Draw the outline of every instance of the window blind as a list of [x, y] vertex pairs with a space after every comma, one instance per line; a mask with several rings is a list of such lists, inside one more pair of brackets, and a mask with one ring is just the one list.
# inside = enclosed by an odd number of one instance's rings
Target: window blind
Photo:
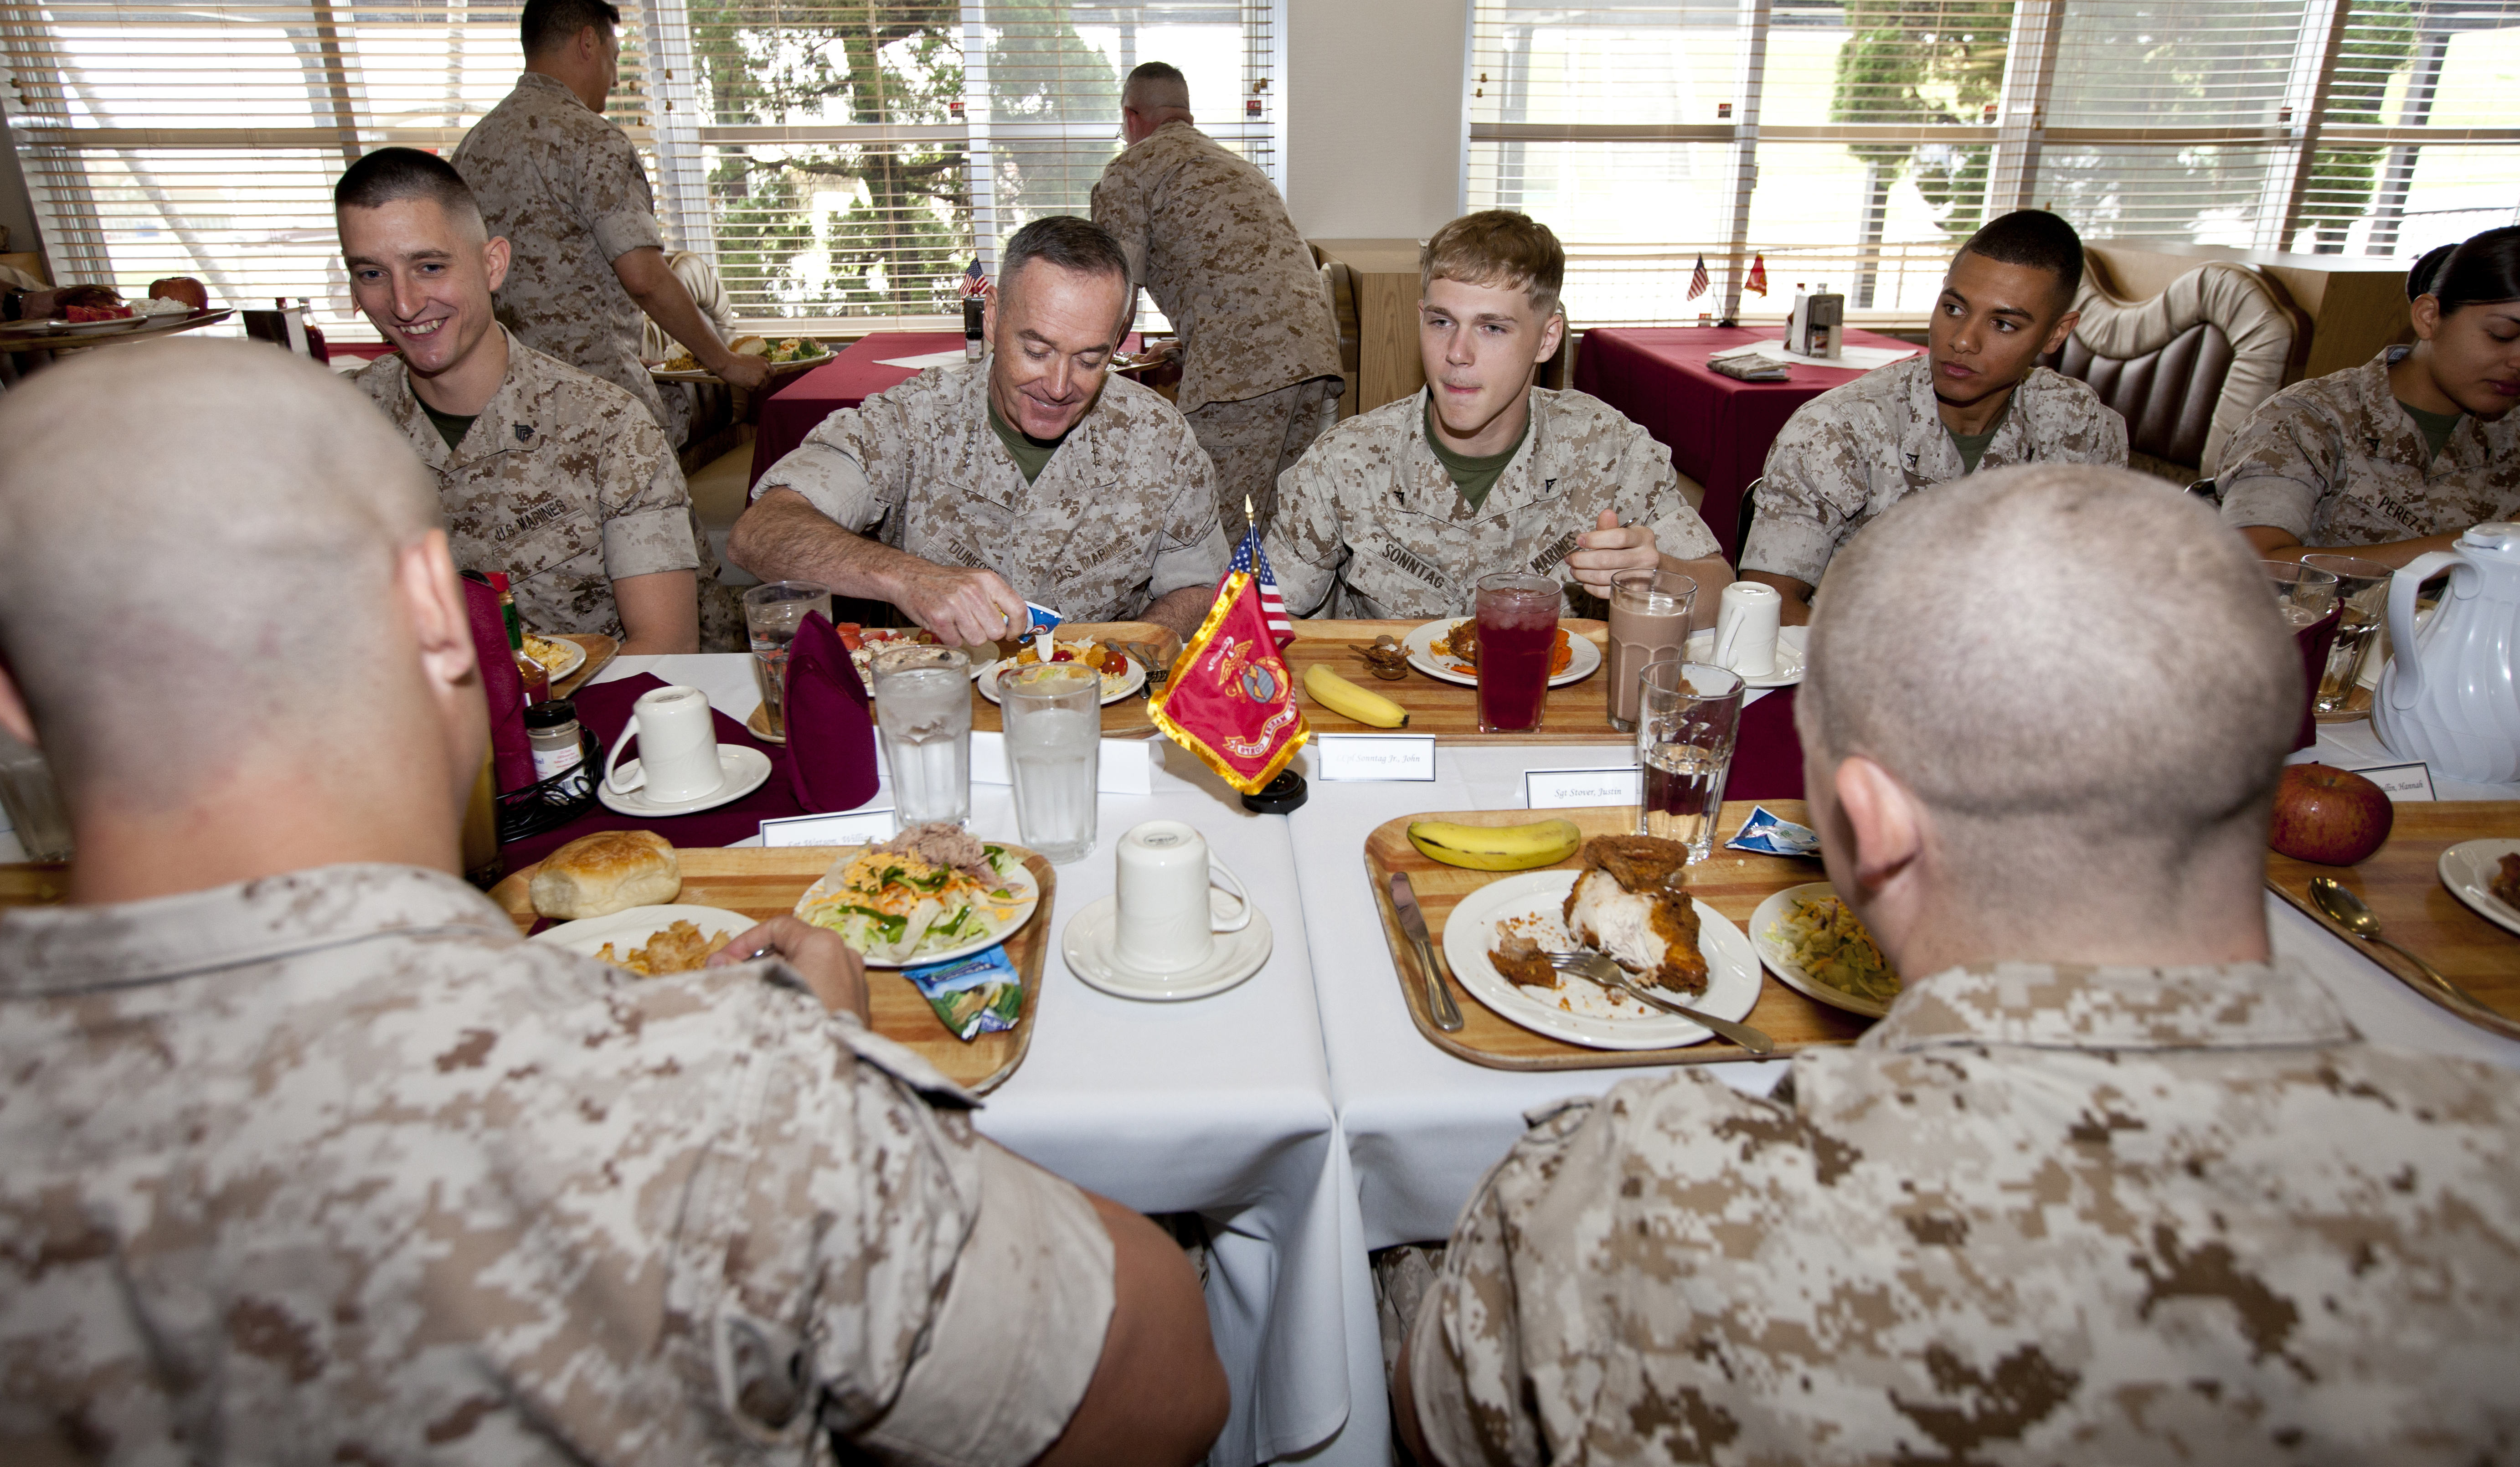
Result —
[[[2519, 196], [2520, 0], [1697, 0], [1551, 7], [1472, 0], [1465, 203], [1526, 208], [1556, 229], [1570, 249], [1569, 311], [1581, 325], [1688, 320], [1704, 313], [1781, 311], [1796, 283], [1843, 289], [1858, 316], [1913, 318], [1929, 307], [1950, 250], [1992, 214], [2027, 205], [2055, 208], [2089, 236], [2396, 255], [2514, 218]], [[1752, 257], [1764, 259], [1771, 295], [1741, 297]], [[1688, 268], [1702, 255], [1718, 287], [1688, 299]]]

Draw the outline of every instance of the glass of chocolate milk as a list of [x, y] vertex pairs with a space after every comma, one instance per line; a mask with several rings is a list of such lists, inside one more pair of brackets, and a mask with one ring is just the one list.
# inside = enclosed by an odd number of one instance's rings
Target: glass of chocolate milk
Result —
[[1621, 571], [1614, 575], [1609, 602], [1607, 678], [1608, 721], [1615, 730], [1634, 733], [1638, 722], [1641, 678], [1645, 665], [1681, 657], [1690, 630], [1697, 585], [1688, 577], [1663, 568]]

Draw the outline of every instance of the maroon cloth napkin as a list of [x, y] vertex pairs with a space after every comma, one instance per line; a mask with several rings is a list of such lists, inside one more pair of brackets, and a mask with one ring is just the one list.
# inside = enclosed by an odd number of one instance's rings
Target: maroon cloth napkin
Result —
[[471, 633], [481, 672], [489, 717], [497, 788], [504, 793], [535, 782], [530, 741], [522, 721], [524, 694], [522, 679], [512, 654], [497, 592], [487, 584], [462, 577]]
[[1742, 711], [1724, 799], [1732, 800], [1802, 799], [1805, 795], [1804, 763], [1794, 724], [1795, 687], [1774, 689]]
[[2302, 659], [2306, 684], [2303, 708], [2294, 745], [2295, 751], [2317, 743], [2316, 696], [2329, 656], [2341, 625], [2342, 602], [2327, 615], [2309, 627], [2298, 629], [2294, 635]]
[[788, 778], [796, 804], [807, 814], [854, 810], [874, 798], [878, 782], [871, 699], [831, 621], [820, 612], [810, 612], [798, 629], [789, 646], [785, 705]]
[[[797, 806], [782, 769], [783, 751], [752, 738], [738, 721], [713, 710], [718, 742], [747, 745], [768, 754], [774, 767], [764, 785], [735, 802], [688, 815], [669, 817], [624, 817], [599, 804], [586, 815], [555, 829], [502, 846], [501, 853], [511, 872], [538, 861], [562, 844], [588, 834], [614, 829], [653, 829], [679, 847], [719, 847], [757, 834], [760, 822], [807, 813]], [[582, 689], [573, 699], [578, 719], [605, 740], [607, 753], [625, 736], [636, 736], [630, 714], [638, 696], [667, 684], [652, 675], [643, 674]]]

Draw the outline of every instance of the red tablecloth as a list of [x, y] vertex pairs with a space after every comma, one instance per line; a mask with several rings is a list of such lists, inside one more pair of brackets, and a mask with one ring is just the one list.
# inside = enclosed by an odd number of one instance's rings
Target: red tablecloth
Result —
[[[1704, 365], [1709, 354], [1726, 348], [1782, 336], [1778, 329], [1635, 328], [1591, 330], [1585, 334], [1574, 378], [1574, 387], [1604, 400], [1671, 449], [1676, 468], [1706, 488], [1700, 513], [1730, 558], [1737, 561], [1743, 526], [1737, 523], [1739, 502], [1746, 487], [1760, 477], [1768, 450], [1795, 409], [1818, 394], [1861, 376], [1861, 372], [1788, 364], [1789, 380], [1752, 383], [1716, 373]], [[1910, 343], [1858, 329], [1845, 332], [1845, 344], [1899, 350], [1913, 350]]]
[[750, 480], [756, 483], [768, 468], [798, 446], [806, 435], [832, 413], [859, 405], [866, 399], [911, 378], [916, 371], [882, 364], [884, 360], [962, 350], [965, 339], [959, 332], [878, 332], [870, 333], [837, 353], [832, 362], [796, 377], [761, 403]]

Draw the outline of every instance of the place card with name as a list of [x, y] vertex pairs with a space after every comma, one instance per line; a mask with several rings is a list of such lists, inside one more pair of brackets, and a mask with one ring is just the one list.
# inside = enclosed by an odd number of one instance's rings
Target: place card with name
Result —
[[898, 830], [893, 807], [771, 820], [759, 822], [763, 847], [776, 848], [865, 844], [889, 840]]
[[2360, 769], [2353, 772], [2377, 783], [2393, 802], [2433, 802], [2438, 798], [2431, 781], [2427, 764], [2419, 761]]
[[1431, 734], [1367, 734], [1315, 733], [1312, 739], [1314, 777], [1324, 780], [1366, 781], [1430, 781], [1436, 778], [1436, 737]]
[[1536, 810], [1637, 805], [1641, 799], [1641, 769], [1632, 766], [1583, 769], [1530, 770], [1525, 773], [1527, 809]]

